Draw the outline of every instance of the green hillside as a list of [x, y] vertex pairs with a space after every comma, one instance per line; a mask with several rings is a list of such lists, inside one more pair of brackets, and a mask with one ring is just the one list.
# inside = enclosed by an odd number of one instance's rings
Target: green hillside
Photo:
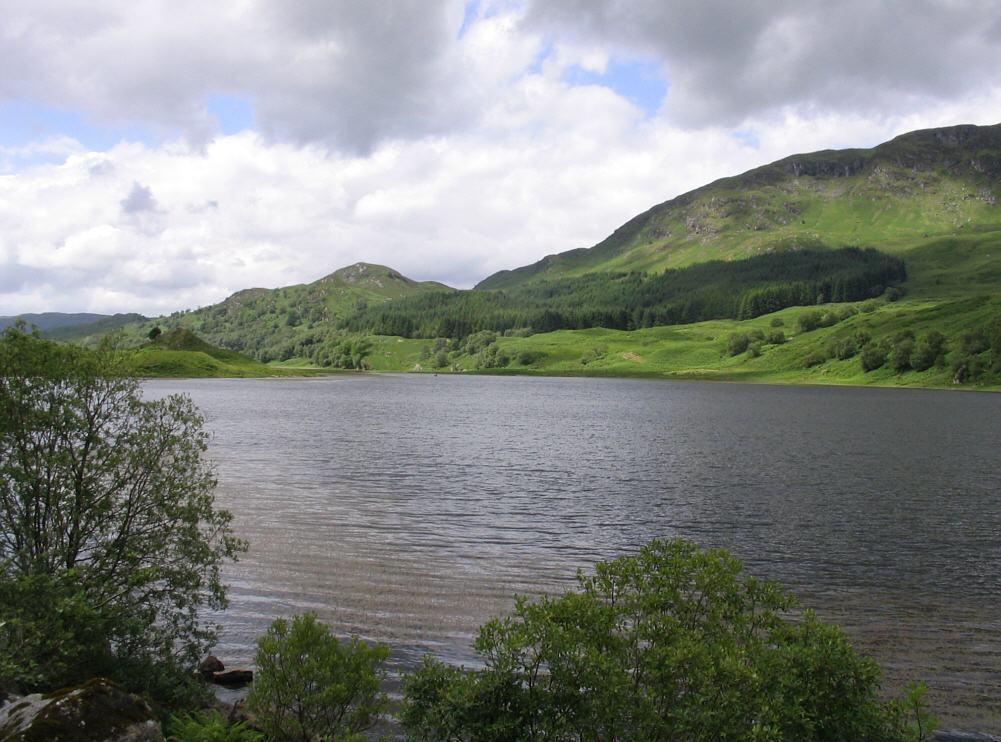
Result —
[[[452, 292], [451, 287], [435, 282], [417, 282], [388, 267], [358, 262], [313, 282], [274, 289], [256, 288], [241, 290], [218, 304], [131, 324], [123, 328], [121, 342], [135, 346], [144, 342], [149, 331], [155, 327], [166, 329], [182, 327], [197, 333], [211, 344], [235, 350], [262, 362], [278, 362], [295, 366], [331, 366], [354, 369], [361, 366], [360, 350], [356, 340], [340, 330], [341, 321], [354, 312], [409, 296], [432, 292]], [[99, 335], [89, 326], [82, 326], [62, 339], [80, 342], [94, 341]]]
[[189, 330], [182, 328], [176, 328], [162, 333], [139, 348], [135, 349], [131, 360], [135, 371], [139, 376], [154, 377], [256, 377], [282, 375], [282, 371], [266, 365], [237, 352], [211, 345]]
[[358, 263], [310, 284], [238, 292], [219, 304], [127, 326], [123, 341], [139, 346], [153, 327], [190, 329], [210, 342], [277, 367], [639, 376], [778, 382], [1001, 387], [1001, 127], [960, 126], [910, 133], [874, 148], [797, 155], [687, 193], [635, 217], [595, 247], [551, 256], [535, 264], [493, 275], [468, 292], [429, 282], [417, 283], [386, 267]]
[[120, 328], [130, 325], [147, 321], [147, 317], [134, 313], [128, 314], [117, 314], [110, 316], [102, 316], [96, 315], [97, 319], [73, 324], [60, 325], [47, 330], [42, 330], [43, 336], [48, 339], [60, 341], [78, 339], [85, 332], [87, 337], [100, 338]]
[[532, 281], [598, 271], [661, 270], [716, 259], [738, 259], [773, 251], [812, 247], [870, 246], [889, 253], [905, 253], [931, 240], [973, 232], [998, 234], [1001, 228], [1001, 125], [986, 127], [960, 126], [909, 133], [869, 150], [826, 151], [793, 156], [734, 177], [724, 178], [659, 205], [634, 218], [592, 248], [574, 250], [547, 257], [534, 264], [492, 275], [476, 286], [481, 289], [507, 288]]

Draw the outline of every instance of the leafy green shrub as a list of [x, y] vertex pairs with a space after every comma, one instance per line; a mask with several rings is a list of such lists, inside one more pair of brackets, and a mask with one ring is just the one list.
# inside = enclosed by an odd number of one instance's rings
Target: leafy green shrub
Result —
[[508, 337], [521, 338], [528, 337], [536, 333], [532, 327], [522, 327], [520, 328], [516, 328], [508, 329], [503, 332], [503, 337]]
[[743, 333], [734, 333], [728, 336], [727, 342], [726, 351], [729, 356], [735, 356], [745, 352], [748, 348], [750, 340], [747, 334]]
[[977, 328], [961, 335], [960, 351], [965, 355], [977, 355], [984, 352], [990, 348], [990, 341], [982, 328]]
[[264, 742], [264, 735], [251, 729], [243, 722], [230, 723], [222, 714], [216, 711], [207, 711], [171, 715], [168, 727], [170, 742]]
[[536, 351], [524, 350], [518, 353], [517, 358], [518, 363], [525, 366], [533, 364], [545, 358], [546, 354], [544, 352]]
[[803, 368], [810, 368], [822, 364], [827, 361], [827, 357], [823, 352], [815, 351], [809, 354], [803, 359]]
[[797, 325], [800, 332], [809, 332], [814, 330], [821, 326], [821, 322], [823, 318], [823, 314], [818, 310], [812, 310], [804, 313], [799, 316], [797, 321]]
[[509, 357], [505, 352], [501, 351], [496, 344], [492, 344], [479, 351], [474, 362], [476, 367], [481, 369], [486, 368], [495, 368], [507, 366], [510, 361]]
[[317, 621], [315, 614], [308, 613], [293, 618], [291, 622], [280, 618], [273, 622], [264, 636], [258, 639], [256, 657], [257, 672], [247, 702], [269, 740], [305, 740], [353, 735], [370, 728], [387, 707], [388, 699], [379, 687], [386, 672], [380, 667], [390, 652], [385, 645], [368, 645], [355, 637], [343, 643], [331, 634], [328, 626]]
[[856, 305], [845, 305], [837, 313], [838, 321], [842, 321], [850, 318], [858, 314], [860, 310]]
[[459, 349], [462, 352], [469, 355], [474, 355], [492, 345], [497, 340], [497, 333], [489, 330], [485, 330], [469, 335], [465, 340], [463, 344]]
[[911, 365], [915, 370], [922, 371], [926, 370], [934, 365], [944, 366], [946, 346], [946, 337], [939, 331], [930, 331], [921, 338], [914, 348], [911, 358]]
[[823, 623], [809, 610], [797, 621], [786, 617], [796, 600], [777, 585], [744, 575], [741, 564], [723, 550], [703, 550], [690, 542], [654, 540], [635, 555], [597, 564], [593, 576], [578, 575], [578, 590], [533, 602], [519, 597], [512, 615], [485, 623], [475, 644], [484, 669], [469, 672], [426, 657], [421, 668], [404, 679], [403, 726], [411, 738], [430, 741], [496, 739], [519, 740], [598, 739], [659, 740], [682, 739], [734, 742], [750, 740], [901, 742], [910, 735], [902, 716], [903, 704], [880, 701], [880, 671], [872, 660], [857, 655], [841, 629]]
[[883, 366], [887, 360], [886, 352], [870, 343], [862, 352], [860, 356], [860, 361], [863, 371], [867, 373]]
[[975, 381], [981, 378], [986, 371], [986, 367], [980, 356], [962, 356], [955, 360], [952, 368], [954, 380], [959, 383], [964, 383], [968, 381]]
[[991, 354], [989, 367], [996, 372], [1001, 372], [1001, 314], [993, 318], [984, 325], [981, 329]]
[[890, 360], [892, 368], [899, 373], [906, 371], [911, 369], [911, 359], [914, 348], [914, 342], [910, 339], [904, 339], [894, 345], [890, 356]]
[[762, 350], [762, 345], [759, 341], [749, 344], [747, 352], [750, 358], [756, 358], [761, 356]]
[[80, 585], [77, 570], [70, 570], [53, 575], [38, 574], [0, 580], [0, 678], [16, 678], [20, 684], [29, 689], [51, 689], [81, 683], [90, 673], [109, 675], [114, 665], [114, 658], [107, 644], [106, 622]]
[[600, 359], [606, 355], [608, 350], [607, 345], [602, 345], [590, 349], [583, 354], [580, 359], [581, 365], [586, 365]]
[[833, 310], [822, 313], [822, 315], [819, 324], [822, 327], [830, 327], [838, 323], [841, 319], [839, 313]]
[[851, 358], [856, 355], [858, 351], [858, 347], [853, 337], [846, 337], [844, 338], [833, 338], [826, 343], [825, 347], [828, 357], [844, 360]]
[[780, 317], [773, 317], [770, 322], [770, 326], [774, 328], [778, 327], [782, 327], [785, 325], [784, 320]]
[[769, 344], [778, 345], [783, 344], [787, 341], [784, 332], [780, 329], [777, 330], [774, 330], [768, 333], [766, 340]]
[[756, 328], [748, 332], [748, 337], [751, 342], [760, 342], [764, 340], [765, 336], [764, 332], [760, 329]]

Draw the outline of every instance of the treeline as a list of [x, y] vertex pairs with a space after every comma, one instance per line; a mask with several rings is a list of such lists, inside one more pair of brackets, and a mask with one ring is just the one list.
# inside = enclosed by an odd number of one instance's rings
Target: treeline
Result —
[[529, 328], [535, 332], [598, 327], [626, 330], [715, 319], [748, 319], [791, 306], [862, 300], [882, 294], [887, 287], [906, 280], [904, 262], [871, 249], [847, 248], [838, 250], [809, 250], [781, 252], [732, 262], [714, 261], [652, 275], [637, 272], [592, 274], [541, 282], [505, 290], [423, 294], [356, 311], [344, 321], [343, 330], [409, 337], [463, 337], [486, 330], [501, 332]]

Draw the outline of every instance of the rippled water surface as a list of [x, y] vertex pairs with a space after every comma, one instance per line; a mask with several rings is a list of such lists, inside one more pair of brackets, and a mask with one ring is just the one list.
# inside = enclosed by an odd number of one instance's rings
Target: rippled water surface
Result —
[[396, 668], [410, 667], [426, 650], [465, 664], [475, 660], [470, 643], [480, 622], [511, 608], [513, 594], [564, 590], [578, 569], [634, 549], [654, 536], [681, 536], [734, 551], [751, 572], [780, 580], [823, 616], [846, 626], [860, 648], [878, 658], [893, 686], [918, 678], [927, 681], [944, 725], [1001, 732], [1001, 395], [934, 391], [788, 387], [616, 380], [402, 375], [363, 375], [316, 379], [152, 381], [146, 393], [188, 392], [204, 412], [219, 473], [218, 500], [235, 513], [236, 530], [251, 541], [251, 551], [227, 572], [232, 600], [218, 654], [238, 663], [251, 661], [254, 639], [274, 616], [313, 609], [338, 632], [389, 642]]

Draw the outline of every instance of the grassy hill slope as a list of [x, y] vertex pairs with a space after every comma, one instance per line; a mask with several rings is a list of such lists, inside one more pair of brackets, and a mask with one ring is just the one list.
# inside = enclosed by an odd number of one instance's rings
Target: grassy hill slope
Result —
[[237, 352], [211, 345], [187, 329], [176, 328], [163, 333], [142, 347], [135, 350], [131, 360], [137, 374], [148, 377], [257, 377], [283, 375], [282, 371], [266, 365]]
[[1001, 233], [1001, 125], [987, 127], [959, 126], [908, 133], [869, 150], [826, 151], [792, 156], [734, 177], [722, 179], [658, 205], [634, 218], [592, 248], [574, 250], [546, 257], [534, 264], [488, 277], [477, 288], [503, 288], [553, 277], [600, 271], [659, 270], [715, 259], [737, 259], [772, 251], [809, 247], [863, 246], [891, 253], [906, 253], [927, 240], [958, 236], [970, 231]]
[[52, 340], [62, 341], [79, 339], [84, 332], [86, 337], [99, 338], [129, 325], [145, 322], [148, 318], [140, 314], [130, 313], [128, 314], [117, 314], [110, 316], [101, 316], [97, 319], [86, 323], [82, 322], [69, 325], [62, 325], [42, 332], [43, 336]]

